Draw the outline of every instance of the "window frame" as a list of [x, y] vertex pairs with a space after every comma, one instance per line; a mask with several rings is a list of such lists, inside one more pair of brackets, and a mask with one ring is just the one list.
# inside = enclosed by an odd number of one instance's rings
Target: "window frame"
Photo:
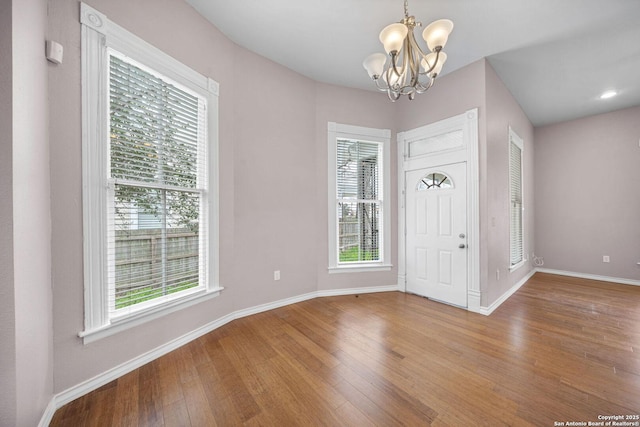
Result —
[[[390, 262], [390, 243], [391, 239], [390, 220], [390, 149], [391, 131], [387, 129], [379, 129], [348, 125], [329, 122], [328, 127], [328, 267], [329, 273], [381, 271], [389, 271], [392, 266]], [[379, 223], [381, 232], [379, 233], [380, 243], [379, 260], [373, 261], [359, 261], [344, 263], [339, 262], [338, 244], [339, 240], [338, 205], [339, 201], [337, 197], [337, 147], [339, 139], [351, 139], [366, 142], [374, 142], [381, 145], [382, 156], [379, 187], [380, 215]]]
[[[450, 176], [442, 172], [433, 171], [430, 172], [421, 179], [421, 182], [416, 185], [415, 191], [435, 191], [442, 190], [455, 189], [455, 186]], [[440, 183], [428, 185], [423, 179], [429, 179], [430, 176], [432, 176], [431, 180], [434, 180], [436, 175], [440, 175], [444, 177], [444, 178]], [[446, 186], [442, 187], [441, 185], [448, 181]], [[425, 184], [426, 188], [421, 188], [421, 184]]]
[[[222, 288], [219, 283], [218, 164], [218, 106], [219, 86], [217, 82], [202, 75], [112, 22], [103, 14], [81, 2], [82, 114], [83, 223], [84, 245], [84, 300], [85, 309], [84, 330], [78, 334], [86, 344], [219, 295]], [[202, 221], [206, 225], [205, 230], [204, 258], [208, 260], [205, 273], [206, 281], [203, 288], [139, 310], [133, 310], [128, 314], [115, 317], [109, 315], [108, 298], [109, 281], [107, 273], [109, 267], [107, 234], [108, 228], [108, 187], [109, 93], [109, 53], [111, 49], [198, 94], [206, 99], [207, 144], [206, 165], [207, 188], [204, 194]]]
[[[508, 135], [508, 141], [509, 167], [508, 171], [509, 177], [508, 185], [509, 203], [509, 270], [514, 271], [526, 263], [525, 251], [525, 235], [524, 231], [525, 215], [524, 180], [524, 140], [509, 126]], [[511, 195], [511, 186], [514, 178], [513, 174], [514, 170], [512, 167], [512, 155], [511, 157], [512, 146], [517, 147], [520, 151], [520, 195], [521, 199], [520, 228], [520, 247], [521, 259], [514, 263], [511, 257], [516, 241], [512, 232], [511, 223], [514, 209], [513, 202]]]

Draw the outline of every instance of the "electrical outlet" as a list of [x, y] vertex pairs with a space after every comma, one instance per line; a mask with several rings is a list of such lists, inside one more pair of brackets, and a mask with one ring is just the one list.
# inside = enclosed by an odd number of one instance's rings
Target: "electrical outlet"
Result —
[[610, 257], [608, 255], [604, 255], [603, 258], [603, 263], [609, 263], [610, 261]]
[[280, 280], [280, 270], [275, 270], [274, 273], [274, 280], [276, 281]]

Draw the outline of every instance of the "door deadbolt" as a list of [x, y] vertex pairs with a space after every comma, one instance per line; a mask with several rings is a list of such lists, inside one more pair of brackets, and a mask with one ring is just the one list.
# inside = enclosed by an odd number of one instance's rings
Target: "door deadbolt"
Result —
[[464, 238], [467, 236], [463, 233], [460, 233], [459, 236], [460, 238]]

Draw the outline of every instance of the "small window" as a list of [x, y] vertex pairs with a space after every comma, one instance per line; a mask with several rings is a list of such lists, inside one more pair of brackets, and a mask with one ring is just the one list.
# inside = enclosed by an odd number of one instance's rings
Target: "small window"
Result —
[[328, 133], [329, 151], [329, 205], [330, 209], [329, 228], [329, 271], [355, 271], [363, 269], [389, 268], [390, 246], [389, 203], [386, 198], [389, 191], [389, 160], [390, 130], [364, 128], [333, 123], [329, 123]]
[[382, 144], [375, 142], [369, 142], [343, 138], [337, 138], [337, 185], [338, 221], [339, 231], [338, 242], [339, 263], [371, 261], [380, 261], [380, 238], [379, 234], [381, 198], [380, 189], [380, 179], [381, 149]]
[[435, 189], [448, 189], [453, 188], [453, 184], [451, 180], [448, 176], [441, 173], [430, 173], [422, 178], [417, 184], [416, 191], [423, 191]]

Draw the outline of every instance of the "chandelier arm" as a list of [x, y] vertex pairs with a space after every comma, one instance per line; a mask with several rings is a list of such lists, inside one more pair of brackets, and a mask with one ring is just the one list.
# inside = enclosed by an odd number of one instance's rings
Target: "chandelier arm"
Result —
[[[399, 56], [397, 52], [393, 51], [395, 52], [391, 52], [391, 66], [388, 70], [392, 69], [395, 74], [399, 76], [400, 76], [400, 72], [398, 72], [396, 62]], [[387, 84], [391, 85], [390, 84], [390, 77], [391, 76], [387, 75]], [[403, 46], [402, 50], [403, 48], [404, 50], [404, 44]]]
[[410, 42], [414, 51], [415, 51], [420, 55], [417, 55], [421, 58], [427, 55], [424, 52], [420, 47], [415, 38], [415, 36], [412, 31], [412, 33], [410, 33]]
[[422, 73], [420, 74], [428, 74], [434, 70], [437, 64], [439, 59], [440, 53], [442, 49], [441, 47], [438, 47], [434, 50], [436, 50], [436, 56], [430, 68]]
[[435, 78], [431, 78], [427, 86], [425, 86], [421, 83], [419, 83], [416, 87], [416, 92], [420, 94], [424, 93], [432, 87], [435, 81]]
[[416, 88], [413, 86], [410, 85], [406, 85], [399, 91], [400, 95], [409, 95], [415, 92], [416, 92]]
[[413, 32], [409, 36], [409, 41], [407, 51], [408, 61], [410, 66], [411, 74], [411, 82], [410, 84], [412, 87], [419, 83], [419, 75], [421, 55], [416, 57], [417, 53], [421, 54], [421, 51], [417, 45]]
[[385, 72], [386, 76], [386, 85], [388, 86], [389, 90], [392, 90], [392, 86], [393, 86], [391, 82], [391, 77], [394, 72], [395, 67], [389, 66]]
[[[381, 77], [379, 78], [374, 80], [376, 85], [377, 89], [381, 91], [386, 91], [389, 89], [389, 85], [387, 84], [386, 84], [382, 86], [380, 84], [380, 80], [381, 80], [385, 81]], [[382, 72], [385, 73], [385, 71]]]
[[[413, 82], [413, 77], [411, 64], [412, 60], [410, 41], [405, 40], [405, 42], [403, 45], [403, 65], [402, 69], [403, 71], [402, 75], [402, 79], [399, 79], [399, 90], [402, 94], [405, 88], [409, 86]], [[407, 77], [410, 77], [409, 85], [407, 81]]]

